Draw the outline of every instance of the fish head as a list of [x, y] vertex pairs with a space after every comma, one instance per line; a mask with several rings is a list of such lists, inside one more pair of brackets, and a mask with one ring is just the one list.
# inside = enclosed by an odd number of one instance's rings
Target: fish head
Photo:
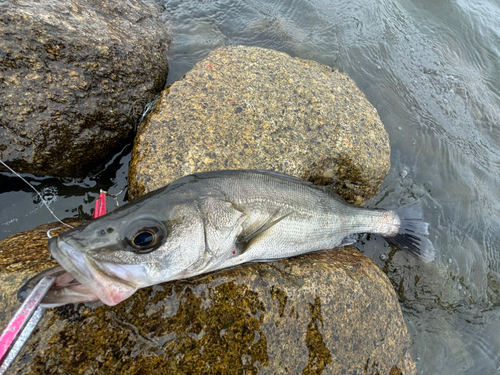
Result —
[[[170, 206], [152, 200], [143, 205], [133, 202], [108, 214], [65, 232], [48, 240], [50, 253], [66, 272], [59, 269], [55, 286], [47, 294], [41, 304], [51, 306], [99, 300], [108, 305], [113, 306], [131, 296], [137, 289], [182, 277], [201, 258], [205, 247], [203, 221], [195, 207], [189, 203]], [[36, 281], [42, 278], [38, 275], [25, 286], [23, 293], [26, 294]]]

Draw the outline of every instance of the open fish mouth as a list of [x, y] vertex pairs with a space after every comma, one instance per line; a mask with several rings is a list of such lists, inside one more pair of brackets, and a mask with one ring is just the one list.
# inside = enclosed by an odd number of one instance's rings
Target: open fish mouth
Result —
[[71, 303], [92, 302], [100, 299], [87, 287], [83, 285], [61, 266], [57, 266], [41, 272], [30, 279], [20, 288], [17, 294], [19, 300], [24, 301], [41, 279], [46, 276], [52, 276], [56, 277], [56, 281], [44, 297], [41, 303], [41, 306], [46, 307], [55, 307]]
[[18, 298], [23, 301], [40, 280], [46, 276], [56, 276], [56, 281], [40, 303], [42, 307], [54, 307], [72, 303], [81, 303], [101, 300], [105, 304], [113, 306], [131, 296], [138, 289], [134, 284], [118, 277], [126, 273], [122, 265], [98, 264], [76, 250], [58, 237], [54, 237], [49, 242], [49, 248], [52, 255], [61, 265], [46, 270], [34, 276], [18, 291]]

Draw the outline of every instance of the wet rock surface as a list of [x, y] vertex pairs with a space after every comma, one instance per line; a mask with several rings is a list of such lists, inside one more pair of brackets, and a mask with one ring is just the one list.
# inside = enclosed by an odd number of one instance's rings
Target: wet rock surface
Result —
[[181, 79], [168, 87], [159, 97], [155, 108], [141, 128], [135, 141], [129, 178], [129, 195], [135, 198], [188, 174], [219, 169], [268, 169], [289, 174], [324, 185], [336, 182], [336, 191], [349, 202], [358, 204], [375, 194], [390, 168], [390, 148], [388, 136], [375, 109], [352, 81], [346, 76], [317, 62], [295, 58], [283, 53], [256, 47], [231, 46], [214, 50]]
[[124, 142], [133, 129], [144, 108], [165, 85], [167, 73], [167, 54], [169, 38], [163, 24], [158, 21], [159, 9], [152, 0], [112, 0], [103, 2], [88, 0], [40, 1], [3, 1], [0, 5], [0, 157], [16, 170], [42, 174], [82, 176]]
[[[409, 350], [410, 340], [394, 290], [386, 276], [367, 258], [351, 247], [269, 263], [250, 264], [190, 279], [167, 283], [140, 290], [129, 299], [114, 307], [94, 303], [67, 306], [48, 310], [8, 374], [48, 373], [80, 374], [93, 373], [156, 374], [227, 373], [266, 374], [417, 374]], [[11, 276], [49, 267], [45, 233], [48, 227], [42, 226], [26, 233], [10, 237], [0, 243], [1, 267], [9, 270]], [[6, 294], [11, 296], [13, 292], [2, 292], [4, 304]], [[15, 254], [27, 254], [20, 260]], [[30, 265], [22, 267], [27, 258]], [[26, 253], [26, 244], [32, 244]]]

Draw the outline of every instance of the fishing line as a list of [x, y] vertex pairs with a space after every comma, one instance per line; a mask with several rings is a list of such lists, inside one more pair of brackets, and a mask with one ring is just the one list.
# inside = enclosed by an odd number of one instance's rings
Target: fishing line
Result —
[[55, 219], [64, 225], [70, 228], [74, 228], [74, 227], [70, 225], [65, 223], [56, 216], [52, 210], [48, 205], [43, 197], [32, 184], [31, 184], [19, 174], [12, 169], [0, 159], [0, 163], [15, 175], [21, 179], [32, 188], [39, 197], [45, 206], [49, 211]]

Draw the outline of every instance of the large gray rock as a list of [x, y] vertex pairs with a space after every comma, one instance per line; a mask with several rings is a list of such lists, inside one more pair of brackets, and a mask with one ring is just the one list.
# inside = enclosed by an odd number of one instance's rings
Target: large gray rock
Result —
[[196, 172], [221, 169], [267, 169], [287, 173], [320, 184], [337, 182], [336, 191], [350, 202], [358, 204], [376, 194], [390, 167], [390, 148], [388, 136], [375, 109], [347, 76], [319, 63], [291, 57], [281, 52], [254, 47], [232, 46], [215, 50], [182, 78], [171, 85], [160, 95], [154, 110], [136, 137], [129, 176], [129, 194], [133, 198], [165, 185], [182, 176]]
[[133, 129], [144, 107], [163, 87], [166, 81], [168, 38], [165, 27], [158, 20], [159, 11], [153, 0], [108, 0], [104, 1], [82, 0], [12, 1], [0, 1], [0, 158], [18, 170], [55, 175], [82, 175], [121, 145]]
[[[357, 374], [410, 375], [417, 373], [409, 351], [410, 340], [394, 290], [388, 279], [373, 262], [350, 247], [275, 262], [250, 264], [186, 280], [167, 283], [138, 291], [129, 299], [114, 307], [94, 303], [48, 310], [33, 335], [28, 341], [9, 373], [26, 374], [52, 373], [71, 374], [103, 373], [110, 374], [301, 374]], [[0, 243], [0, 264], [2, 268], [2, 286], [8, 280], [8, 289], [2, 289], [0, 312], [4, 312], [0, 325], [12, 314], [16, 305], [14, 293], [30, 274], [49, 266], [45, 233], [49, 226], [41, 226], [32, 231], [12, 236]]]

